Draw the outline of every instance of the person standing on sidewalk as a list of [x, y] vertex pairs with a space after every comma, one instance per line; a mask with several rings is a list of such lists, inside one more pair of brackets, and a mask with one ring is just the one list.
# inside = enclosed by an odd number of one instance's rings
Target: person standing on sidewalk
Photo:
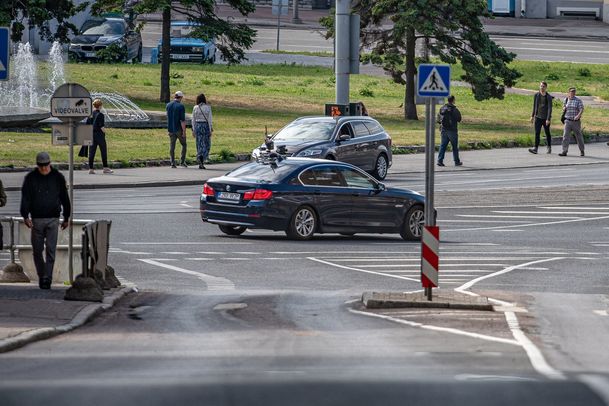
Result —
[[574, 133], [580, 152], [580, 156], [584, 157], [584, 141], [581, 126], [581, 117], [584, 111], [584, 105], [581, 99], [576, 96], [576, 88], [574, 87], [569, 88], [568, 98], [565, 100], [563, 108], [565, 121], [564, 124], [564, 129], [562, 143], [562, 152], [557, 155], [562, 156], [567, 156], [571, 132]]
[[114, 172], [109, 168], [107, 158], [107, 145], [105, 135], [105, 115], [101, 112], [102, 102], [100, 99], [95, 99], [92, 104], [94, 109], [91, 117], [87, 119], [87, 124], [92, 124], [93, 128], [93, 143], [89, 149], [89, 174], [95, 174], [94, 165], [94, 161], [98, 145], [99, 147], [101, 155], [104, 174], [110, 174]]
[[455, 166], [461, 166], [462, 163], [459, 157], [458, 136], [458, 124], [462, 119], [461, 113], [455, 105], [455, 99], [454, 95], [450, 95], [447, 100], [448, 101], [440, 110], [437, 121], [441, 126], [441, 143], [439, 151], [437, 166], [445, 166], [443, 162], [448, 144], [450, 141], [452, 148], [452, 152]]
[[197, 155], [197, 160], [199, 163], [199, 169], [205, 169], [204, 163], [207, 161], [211, 147], [211, 137], [213, 132], [212, 117], [212, 111], [210, 106], [207, 102], [205, 95], [202, 93], [197, 96], [196, 104], [193, 108], [192, 117], [192, 131], [196, 141]]
[[[26, 226], [31, 229], [31, 240], [33, 251], [33, 257], [39, 280], [39, 288], [44, 289], [50, 289], [52, 280], [58, 234], [60, 212], [63, 211], [63, 220], [60, 225], [62, 229], [68, 228], [71, 212], [71, 206], [66, 185], [65, 177], [56, 169], [51, 167], [50, 155], [46, 152], [39, 152], [36, 157], [37, 168], [26, 175], [22, 188], [20, 212]], [[47, 252], [44, 258], [43, 251]]]
[[540, 84], [539, 92], [535, 94], [534, 98], [532, 114], [530, 119], [533, 124], [534, 122], [535, 136], [535, 144], [534, 148], [528, 149], [530, 153], [537, 154], [540, 143], [540, 137], [541, 129], [543, 126], [545, 132], [547, 149], [547, 153], [551, 154], [551, 145], [552, 141], [550, 129], [550, 124], [552, 113], [552, 102], [553, 98], [547, 91], [547, 83], [543, 80]]
[[171, 167], [176, 169], [175, 152], [176, 141], [179, 140], [181, 147], [181, 160], [180, 165], [186, 168], [186, 153], [187, 149], [186, 138], [186, 129], [185, 108], [182, 103], [183, 97], [183, 92], [177, 91], [174, 96], [174, 100], [166, 105], [167, 121], [168, 134], [170, 138], [170, 153]]

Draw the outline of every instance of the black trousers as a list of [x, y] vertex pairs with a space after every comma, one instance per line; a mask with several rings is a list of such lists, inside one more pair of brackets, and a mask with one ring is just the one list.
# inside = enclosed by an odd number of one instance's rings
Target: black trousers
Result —
[[95, 134], [94, 132], [93, 139], [93, 143], [89, 149], [89, 168], [93, 170], [94, 161], [96, 153], [98, 145], [101, 153], [102, 163], [104, 168], [108, 167], [107, 156], [107, 146], [105, 138], [105, 134]]
[[534, 127], [535, 129], [535, 149], [539, 148], [540, 142], [540, 137], [541, 129], [543, 126], [546, 137], [547, 146], [551, 146], [552, 141], [551, 139], [550, 126], [546, 124], [546, 120], [541, 118], [535, 117]]

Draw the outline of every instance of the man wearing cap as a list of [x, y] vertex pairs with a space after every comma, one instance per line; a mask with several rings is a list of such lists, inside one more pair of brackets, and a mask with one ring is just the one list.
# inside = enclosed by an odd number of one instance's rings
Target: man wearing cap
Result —
[[[39, 288], [44, 289], [50, 289], [52, 280], [58, 232], [60, 212], [63, 211], [63, 220], [60, 227], [64, 229], [68, 227], [71, 213], [71, 206], [66, 185], [65, 177], [56, 169], [51, 167], [50, 155], [46, 152], [39, 152], [36, 157], [37, 167], [26, 175], [22, 188], [22, 196], [20, 210], [26, 226], [31, 229], [31, 239], [33, 250], [33, 257], [39, 280]], [[43, 258], [43, 251], [47, 252]]]
[[182, 103], [183, 95], [182, 91], [177, 91], [174, 96], [174, 100], [166, 105], [167, 121], [168, 134], [170, 138], [170, 159], [172, 168], [176, 168], [175, 155], [175, 151], [176, 141], [179, 140], [181, 145], [181, 159], [180, 166], [187, 167], [185, 160], [187, 147], [186, 140], [186, 129], [185, 108]]

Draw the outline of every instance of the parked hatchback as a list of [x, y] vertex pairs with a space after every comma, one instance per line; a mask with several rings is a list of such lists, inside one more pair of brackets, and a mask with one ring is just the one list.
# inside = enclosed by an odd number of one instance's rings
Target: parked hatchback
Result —
[[98, 53], [112, 45], [117, 45], [122, 51], [125, 62], [130, 61], [141, 62], [142, 56], [142, 41], [141, 34], [130, 27], [124, 18], [97, 17], [87, 19], [82, 25], [78, 35], [71, 40], [68, 52], [71, 59], [79, 61], [97, 61], [99, 57]]
[[329, 159], [350, 163], [372, 174], [375, 178], [382, 180], [386, 177], [388, 169], [392, 164], [391, 138], [379, 123], [373, 118], [366, 116], [352, 116], [335, 118], [324, 116], [298, 118], [271, 136], [266, 143], [253, 150], [252, 155], [254, 160], [273, 152], [278, 152], [284, 156], [288, 156]]

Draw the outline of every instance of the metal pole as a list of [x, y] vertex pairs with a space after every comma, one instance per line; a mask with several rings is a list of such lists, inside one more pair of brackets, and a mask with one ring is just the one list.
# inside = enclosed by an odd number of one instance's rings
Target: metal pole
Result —
[[350, 31], [349, 27], [350, 23], [350, 0], [336, 0], [336, 6], [335, 25], [336, 23], [335, 36], [336, 45], [335, 54], [336, 98], [336, 104], [349, 104], [349, 83], [350, 61]]
[[9, 226], [10, 228], [10, 249], [11, 263], [15, 263], [15, 250], [14, 225], [14, 219], [10, 218]]
[[69, 127], [69, 198], [72, 209], [72, 213], [69, 219], [69, 243], [68, 247], [69, 265], [69, 280], [72, 284], [74, 279], [73, 274], [73, 228], [74, 206], [73, 190], [74, 188], [73, 170], [74, 160], [74, 130], [75, 124], [73, 120], [70, 120]]
[[295, 24], [302, 24], [302, 20], [299, 17], [298, 12], [299, 2], [298, 0], [294, 0], [292, 1], [293, 7], [293, 17], [291, 22]]
[[[434, 171], [435, 149], [435, 98], [426, 98], [426, 157], [425, 194], [426, 201], [425, 208], [425, 226], [435, 226], [434, 205]], [[428, 287], [424, 289], [428, 300], [432, 300], [432, 287]]]
[[278, 7], [277, 27], [277, 33], [276, 50], [279, 51], [280, 31], [280, 21], [282, 9], [282, 4], [283, 0], [279, 0]]

